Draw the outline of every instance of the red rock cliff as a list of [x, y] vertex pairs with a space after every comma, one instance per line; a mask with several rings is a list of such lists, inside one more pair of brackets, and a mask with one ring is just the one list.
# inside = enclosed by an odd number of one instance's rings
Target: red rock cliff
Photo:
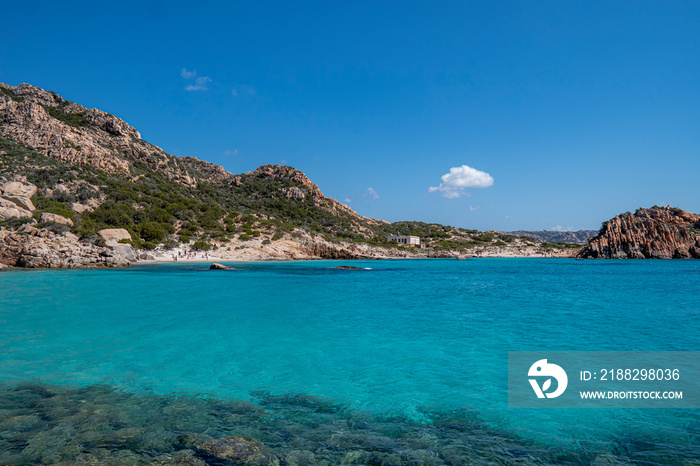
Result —
[[679, 258], [700, 258], [700, 215], [687, 212], [679, 208], [654, 206], [648, 209], [639, 209], [633, 214], [628, 212], [617, 216], [604, 224], [597, 236], [589, 239], [589, 243], [579, 252], [579, 257], [590, 258], [658, 258], [662, 259]]

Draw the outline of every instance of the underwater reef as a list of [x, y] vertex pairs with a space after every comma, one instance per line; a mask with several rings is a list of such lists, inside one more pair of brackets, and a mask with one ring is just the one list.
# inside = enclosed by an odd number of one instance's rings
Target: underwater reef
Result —
[[76, 465], [89, 464], [112, 465], [333, 465], [348, 464], [371, 465], [555, 464], [696, 464], [700, 461], [699, 427], [697, 422], [688, 426], [688, 436], [673, 445], [660, 445], [656, 439], [625, 434], [611, 444], [600, 445], [595, 450], [551, 448], [487, 426], [475, 412], [464, 409], [451, 412], [424, 413], [431, 422], [421, 423], [402, 417], [384, 417], [356, 411], [330, 400], [304, 395], [273, 395], [267, 392], [254, 392], [252, 402], [180, 395], [135, 394], [100, 385], [79, 387], [35, 384], [0, 387], [0, 465]]

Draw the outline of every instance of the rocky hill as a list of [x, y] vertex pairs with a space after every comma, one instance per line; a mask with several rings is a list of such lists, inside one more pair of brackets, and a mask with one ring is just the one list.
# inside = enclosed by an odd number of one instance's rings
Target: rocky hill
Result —
[[545, 230], [531, 231], [520, 230], [516, 231], [508, 232], [508, 234], [521, 237], [528, 237], [535, 238], [542, 241], [549, 242], [554, 242], [584, 244], [588, 243], [588, 239], [594, 236], [598, 233], [596, 230], [584, 230], [582, 229], [577, 231], [549, 231]]
[[[0, 184], [6, 191], [0, 200], [0, 228], [7, 230], [0, 240], [10, 243], [0, 261], [11, 265], [27, 263], [41, 266], [122, 265], [122, 258], [106, 259], [115, 255], [116, 241], [109, 245], [99, 232], [114, 229], [125, 230], [119, 244], [129, 243], [138, 251], [166, 250], [182, 244], [197, 250], [285, 249], [279, 245], [304, 245], [299, 251], [291, 251], [288, 257], [357, 257], [403, 255], [431, 256], [526, 254], [571, 252], [568, 245], [519, 238], [497, 232], [482, 232], [419, 222], [390, 223], [361, 216], [345, 205], [325, 195], [303, 172], [288, 166], [264, 165], [253, 171], [235, 175], [217, 165], [192, 157], [174, 157], [158, 147], [143, 140], [137, 130], [116, 116], [71, 102], [52, 92], [27, 84], [12, 86], [0, 83]], [[424, 247], [418, 252], [387, 241], [387, 236], [397, 232], [420, 236]], [[28, 259], [28, 251], [51, 251], [66, 238], [71, 238], [64, 255], [38, 260]], [[80, 251], [85, 251], [84, 259], [66, 260]], [[139, 257], [122, 249], [124, 257]]]
[[640, 208], [634, 214], [629, 212], [619, 215], [604, 223], [598, 235], [591, 239], [587, 245], [580, 251], [579, 257], [588, 258], [658, 258], [662, 259], [681, 258], [700, 258], [700, 215], [687, 212], [679, 208], [667, 206], [663, 207], [655, 206], [647, 209]]

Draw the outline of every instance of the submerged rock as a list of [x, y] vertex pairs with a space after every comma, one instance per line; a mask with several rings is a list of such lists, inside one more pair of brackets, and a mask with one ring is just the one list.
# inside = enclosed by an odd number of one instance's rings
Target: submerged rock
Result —
[[277, 466], [281, 463], [270, 447], [250, 437], [237, 437], [233, 436], [219, 439], [210, 440], [197, 447], [197, 455], [203, 458], [209, 464], [223, 464], [259, 466]]
[[363, 270], [363, 269], [359, 267], [349, 266], [336, 266], [338, 267], [333, 267], [333, 269], [354, 270]]
[[197, 458], [193, 456], [179, 456], [162, 462], [162, 466], [207, 466], [207, 463], [201, 459]]
[[218, 263], [212, 263], [209, 268], [211, 270], [232, 270], [232, 268], [228, 266]]

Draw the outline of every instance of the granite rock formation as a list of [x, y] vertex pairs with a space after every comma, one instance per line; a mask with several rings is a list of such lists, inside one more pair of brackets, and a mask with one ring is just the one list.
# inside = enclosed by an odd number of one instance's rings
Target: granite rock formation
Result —
[[69, 218], [56, 214], [46, 212], [41, 214], [40, 221], [43, 223], [55, 223], [71, 227], [75, 226], [74, 225], [73, 221]]
[[[124, 255], [110, 249], [87, 243], [80, 242], [78, 237], [70, 233], [59, 234], [47, 229], [40, 229], [28, 223], [15, 231], [4, 229], [0, 230], [0, 263], [9, 266], [33, 268], [65, 268], [88, 267], [109, 267], [128, 266], [131, 262]], [[130, 248], [130, 245], [119, 245]]]
[[[371, 233], [365, 225], [375, 225], [388, 224], [389, 222], [360, 216], [351, 208], [332, 198], [324, 196], [319, 187], [309, 179], [305, 173], [292, 167], [280, 165], [273, 165], [269, 164], [258, 167], [255, 171], [247, 172], [245, 176], [254, 177], [293, 183], [299, 185], [286, 188], [280, 188], [280, 193], [284, 198], [299, 200], [311, 199], [315, 206], [319, 207], [335, 216], [347, 215], [356, 220], [355, 225], [360, 232]], [[242, 175], [237, 175], [232, 178], [233, 184], [240, 185], [242, 181]]]
[[142, 164], [163, 173], [168, 179], [188, 185], [196, 184], [187, 167], [190, 161], [178, 159], [159, 148], [142, 140], [139, 132], [118, 117], [97, 109], [90, 109], [66, 100], [56, 94], [28, 84], [21, 84], [15, 87], [0, 83], [0, 137], [18, 142], [34, 149], [39, 153], [61, 161], [77, 165], [87, 165], [107, 172], [129, 175], [135, 165]]
[[251, 176], [295, 184], [292, 188], [281, 188], [279, 195], [290, 199], [303, 200], [309, 195], [316, 206], [334, 215], [342, 214], [352, 216], [358, 230], [369, 232], [365, 224], [374, 225], [388, 223], [360, 216], [347, 206], [333, 199], [325, 197], [316, 184], [310, 181], [304, 173], [291, 167], [276, 165], [263, 165], [254, 171], [239, 175], [234, 175], [218, 165], [201, 160], [195, 157], [174, 157], [162, 149], [143, 140], [137, 130], [116, 116], [97, 109], [90, 109], [64, 99], [57, 94], [28, 84], [12, 86], [0, 82], [0, 137], [25, 145], [42, 154], [70, 164], [90, 166], [99, 170], [124, 176], [138, 178], [143, 169], [156, 171], [169, 180], [190, 187], [195, 187], [202, 183], [224, 190], [229, 186], [240, 186], [242, 178]]
[[578, 256], [584, 258], [657, 258], [661, 259], [682, 258], [700, 258], [700, 215], [687, 212], [679, 208], [667, 206], [663, 207], [654, 206], [648, 209], [639, 209], [633, 214], [629, 212], [619, 215], [604, 223], [598, 235], [590, 239], [588, 244], [579, 252]]
[[[39, 217], [41, 224], [48, 228], [37, 228], [37, 223], [33, 216], [34, 206], [30, 199], [37, 191], [37, 186], [19, 179], [3, 183], [0, 189], [3, 193], [0, 199], [0, 221], [15, 219], [29, 219], [16, 228], [0, 228], [0, 265], [33, 268], [43, 267], [47, 268], [100, 267], [125, 266], [137, 260], [130, 244], [109, 244], [105, 247], [79, 241], [79, 237], [67, 231], [74, 226], [72, 219], [50, 212], [43, 212]], [[52, 225], [60, 228], [51, 228]]]

